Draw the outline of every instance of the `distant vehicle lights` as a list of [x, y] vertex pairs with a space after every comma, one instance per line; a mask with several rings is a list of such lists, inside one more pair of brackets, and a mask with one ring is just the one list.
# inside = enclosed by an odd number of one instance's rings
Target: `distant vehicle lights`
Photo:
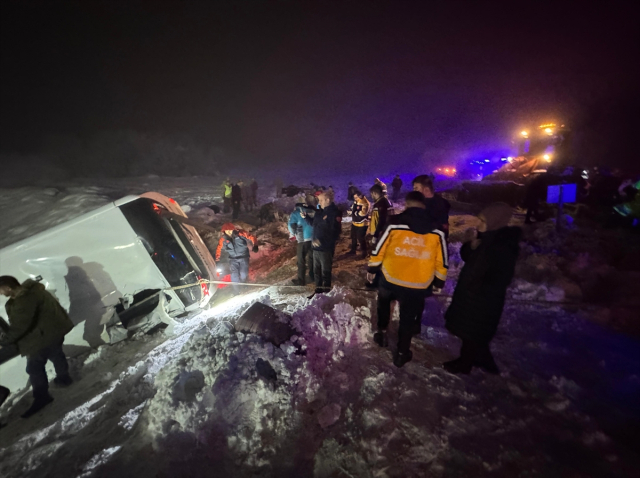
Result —
[[544, 159], [548, 162], [552, 161], [551, 160], [551, 155], [547, 154], [545, 154], [544, 156], [543, 154], [543, 159]]
[[526, 137], [524, 138], [528, 137], [528, 132], [524, 130], [520, 132], [521, 136]]

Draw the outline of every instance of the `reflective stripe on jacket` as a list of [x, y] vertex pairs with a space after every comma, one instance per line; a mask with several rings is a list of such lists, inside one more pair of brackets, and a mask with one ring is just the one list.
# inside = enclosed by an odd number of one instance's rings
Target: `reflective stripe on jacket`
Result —
[[352, 206], [351, 210], [352, 224], [358, 227], [366, 227], [369, 223], [368, 216], [370, 205], [369, 201], [364, 197], [359, 198], [361, 199], [356, 200]]
[[223, 250], [227, 252], [229, 258], [232, 259], [241, 258], [250, 256], [250, 250], [248, 242], [251, 242], [254, 247], [257, 243], [256, 238], [252, 235], [242, 229], [238, 228], [232, 232], [231, 237], [226, 234], [223, 234], [219, 241], [216, 251], [215, 260], [219, 260]]
[[369, 227], [367, 233], [377, 238], [381, 236], [388, 223], [388, 216], [394, 214], [394, 208], [389, 199], [385, 196], [383, 196], [374, 203], [373, 206]]
[[368, 267], [370, 272], [381, 271], [386, 281], [397, 286], [413, 289], [427, 289], [433, 284], [441, 287], [446, 279], [448, 264], [448, 256], [446, 242], [442, 231], [430, 228], [425, 218], [427, 213], [422, 209], [410, 208], [399, 216], [399, 224], [389, 225], [380, 239], [371, 256]]

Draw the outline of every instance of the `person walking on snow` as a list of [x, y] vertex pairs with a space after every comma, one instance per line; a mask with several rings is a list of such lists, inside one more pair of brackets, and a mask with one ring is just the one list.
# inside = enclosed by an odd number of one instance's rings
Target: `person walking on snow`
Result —
[[313, 218], [309, 217], [306, 213], [302, 212], [301, 215], [307, 222], [313, 226], [313, 238], [312, 242], [314, 262], [314, 273], [316, 288], [316, 293], [322, 293], [331, 290], [331, 281], [333, 254], [335, 249], [336, 242], [340, 234], [342, 217], [339, 210], [333, 201], [333, 194], [328, 191], [318, 194], [319, 208], [315, 213]]
[[351, 233], [351, 248], [348, 254], [356, 254], [357, 245], [360, 244], [363, 259], [367, 257], [367, 252], [366, 235], [368, 223], [368, 216], [370, 205], [369, 201], [366, 198], [360, 191], [356, 190], [353, 197], [354, 201], [349, 211], [352, 218]]
[[512, 214], [512, 208], [505, 203], [494, 203], [483, 210], [478, 217], [481, 221], [476, 231], [472, 229], [467, 231], [467, 238], [460, 250], [460, 256], [465, 263], [460, 273], [451, 304], [445, 314], [445, 322], [447, 330], [463, 340], [459, 358], [443, 364], [444, 369], [452, 373], [469, 373], [475, 365], [490, 373], [500, 373], [488, 346], [495, 334], [503, 310], [507, 288], [513, 277], [516, 263], [519, 253], [519, 241], [522, 233], [520, 227], [507, 227]]
[[241, 179], [240, 181], [232, 187], [232, 204], [233, 210], [232, 219], [234, 220], [238, 219], [241, 211], [242, 199], [242, 187], [244, 183]]
[[[219, 262], [223, 250], [227, 255], [229, 260], [232, 282], [246, 283], [248, 277], [250, 257], [250, 250], [257, 254], [258, 247], [256, 238], [247, 232], [231, 223], [225, 223], [222, 227], [223, 234], [219, 241], [216, 249], [215, 260]], [[240, 291], [239, 286], [234, 285], [234, 290], [236, 294]], [[250, 243], [253, 248], [250, 249]]]
[[9, 298], [4, 306], [9, 320], [9, 326], [1, 345], [16, 344], [19, 353], [27, 358], [26, 371], [29, 375], [34, 399], [32, 405], [21, 417], [28, 418], [53, 401], [48, 391], [49, 386], [45, 366], [48, 360], [52, 362], [56, 370], [55, 384], [69, 386], [73, 381], [69, 374], [69, 368], [62, 346], [65, 336], [75, 327], [66, 312], [55, 298], [37, 281], [29, 279], [20, 284], [16, 278], [9, 276], [0, 276], [0, 294]]
[[448, 261], [447, 248], [443, 232], [429, 226], [423, 195], [414, 191], [406, 195], [406, 210], [394, 218], [393, 224], [389, 224], [373, 252], [368, 265], [367, 280], [372, 282], [379, 276], [377, 313], [378, 317], [377, 331], [374, 335], [374, 340], [380, 347], [388, 346], [387, 329], [390, 319], [391, 302], [395, 300], [400, 304], [400, 319], [397, 348], [393, 361], [394, 365], [401, 367], [412, 359], [410, 347], [416, 323], [421, 321], [425, 297], [429, 296], [433, 286], [442, 288], [447, 275]]
[[396, 175], [391, 183], [393, 191], [393, 195], [392, 197], [393, 201], [397, 201], [400, 196], [401, 191], [403, 183], [399, 175]]
[[314, 273], [312, 239], [313, 241], [313, 226], [304, 219], [301, 214], [303, 211], [308, 217], [313, 217], [316, 210], [316, 198], [312, 195], [307, 195], [305, 202], [297, 203], [294, 210], [290, 216], [288, 226], [290, 236], [290, 240], [297, 240], [297, 263], [298, 277], [291, 282], [295, 285], [306, 285], [306, 272], [308, 268], [310, 282], [315, 282]]
[[222, 185], [223, 191], [223, 213], [229, 213], [231, 209], [232, 201], [232, 186], [229, 176], [225, 180]]

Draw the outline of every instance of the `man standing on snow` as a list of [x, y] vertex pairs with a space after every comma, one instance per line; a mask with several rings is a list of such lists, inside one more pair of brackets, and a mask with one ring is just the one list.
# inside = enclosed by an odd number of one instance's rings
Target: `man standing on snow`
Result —
[[466, 239], [460, 250], [460, 256], [465, 263], [460, 273], [451, 304], [445, 315], [446, 329], [463, 340], [459, 358], [442, 364], [444, 368], [451, 373], [469, 373], [474, 365], [490, 373], [499, 373], [489, 347], [490, 342], [495, 334], [504, 306], [506, 290], [512, 280], [519, 251], [519, 242], [522, 230], [518, 227], [507, 227], [512, 215], [512, 208], [505, 203], [494, 203], [483, 210], [478, 216], [481, 222], [477, 230], [468, 230]]
[[223, 192], [222, 190], [223, 198], [223, 213], [229, 213], [231, 209], [232, 189], [232, 185], [229, 177], [228, 176], [224, 182], [223, 182], [222, 186]]
[[450, 206], [449, 202], [440, 195], [435, 192], [433, 181], [428, 175], [420, 175], [413, 179], [413, 190], [421, 192], [424, 196], [426, 209], [430, 222], [438, 229], [444, 232], [447, 239], [449, 231], [449, 214]]
[[366, 279], [372, 282], [379, 276], [377, 315], [378, 319], [378, 330], [374, 335], [374, 341], [382, 347], [388, 346], [387, 329], [390, 319], [391, 302], [395, 300], [400, 304], [400, 320], [397, 349], [393, 361], [397, 367], [401, 367], [413, 358], [410, 346], [416, 323], [421, 320], [425, 297], [430, 295], [433, 285], [442, 288], [447, 275], [448, 261], [446, 245], [443, 232], [429, 226], [423, 194], [413, 191], [406, 196], [406, 210], [401, 214], [394, 217], [393, 223], [388, 226], [371, 255]]
[[242, 200], [242, 187], [244, 183], [241, 179], [240, 181], [232, 187], [232, 204], [233, 210], [232, 219], [234, 220], [238, 219], [241, 210]]
[[21, 417], [28, 418], [53, 401], [48, 391], [48, 380], [45, 368], [48, 359], [53, 363], [56, 373], [55, 383], [66, 386], [73, 382], [69, 374], [67, 361], [62, 348], [65, 335], [73, 329], [73, 325], [66, 312], [55, 298], [39, 282], [29, 279], [21, 284], [13, 276], [0, 276], [0, 294], [10, 298], [5, 306], [10, 325], [1, 344], [16, 344], [20, 354], [27, 357], [26, 371], [29, 375], [32, 388], [34, 401], [31, 406]]
[[297, 203], [294, 210], [290, 216], [288, 226], [290, 236], [290, 240], [297, 240], [297, 261], [298, 277], [292, 281], [293, 285], [306, 285], [306, 273], [307, 267], [309, 272], [309, 278], [311, 282], [315, 282], [314, 272], [312, 240], [313, 240], [313, 226], [302, 217], [301, 213], [306, 213], [304, 214], [312, 218], [316, 210], [316, 198], [312, 195], [307, 195], [305, 202]]
[[336, 242], [340, 234], [342, 218], [339, 210], [333, 202], [333, 193], [326, 191], [318, 194], [319, 208], [311, 219], [306, 213], [302, 212], [301, 215], [307, 222], [313, 226], [313, 238], [312, 242], [314, 262], [314, 272], [316, 288], [316, 293], [322, 293], [331, 290], [331, 281], [333, 254], [335, 249]]
[[[231, 223], [225, 223], [222, 227], [223, 234], [219, 241], [216, 249], [215, 260], [219, 262], [223, 250], [227, 255], [229, 260], [232, 282], [246, 283], [248, 278], [250, 255], [250, 243], [254, 253], [258, 253], [258, 247], [256, 238], [247, 232]], [[234, 286], [234, 290], [236, 294], [240, 291], [239, 286]]]
[[356, 254], [357, 245], [360, 244], [363, 259], [367, 257], [367, 252], [366, 235], [368, 223], [368, 216], [370, 204], [364, 195], [360, 191], [356, 190], [353, 197], [354, 201], [350, 209], [350, 214], [352, 218], [351, 235], [351, 249], [348, 253], [353, 255]]
[[393, 195], [392, 197], [393, 201], [397, 201], [400, 195], [403, 183], [399, 175], [396, 175], [393, 180], [391, 184], [393, 189]]
[[352, 182], [349, 182], [348, 185], [348, 193], [347, 197], [349, 201], [353, 201], [354, 199], [354, 194], [358, 189], [354, 186]]

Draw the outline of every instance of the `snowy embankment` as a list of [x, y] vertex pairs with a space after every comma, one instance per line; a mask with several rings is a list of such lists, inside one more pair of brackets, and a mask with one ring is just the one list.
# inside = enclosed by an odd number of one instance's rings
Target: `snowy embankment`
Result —
[[[492, 349], [503, 374], [495, 377], [476, 370], [469, 376], [457, 377], [444, 372], [439, 365], [457, 354], [460, 343], [443, 328], [447, 297], [427, 299], [421, 335], [413, 339], [414, 360], [399, 370], [391, 364], [391, 349], [381, 349], [371, 342], [371, 328], [376, 318], [375, 295], [345, 287], [361, 288], [364, 262], [342, 256], [348, 247], [345, 232], [336, 254], [336, 287], [331, 293], [307, 299], [309, 292], [273, 287], [234, 298], [185, 319], [172, 336], [142, 336], [71, 359], [72, 375], [78, 380], [69, 388], [51, 390], [56, 401], [28, 421], [19, 418], [31, 397], [14, 393], [0, 411], [5, 428], [0, 431], [0, 477], [106, 477], [315, 476], [319, 477], [574, 476], [634, 476], [640, 463], [635, 445], [639, 437], [640, 360], [636, 340], [589, 321], [589, 309], [565, 309], [556, 303], [575, 299], [577, 284], [566, 281], [569, 273], [586, 278], [597, 258], [592, 254], [570, 268], [564, 267], [554, 238], [541, 229], [534, 247], [524, 248], [519, 274], [508, 296], [542, 303], [508, 303]], [[297, 332], [278, 348], [259, 335], [236, 333], [232, 327], [255, 300], [275, 307]], [[106, 185], [88, 193], [105, 198], [135, 190], [159, 190], [185, 204], [198, 205], [216, 198], [205, 180], [184, 186], [157, 179], [154, 184]], [[265, 245], [253, 265], [277, 280], [293, 273], [293, 257]], [[283, 224], [270, 224], [258, 236], [292, 252]], [[451, 269], [444, 295], [451, 293], [461, 266], [457, 244], [450, 244]], [[452, 239], [475, 222], [473, 216], [453, 215]], [[395, 340], [397, 316], [391, 326], [391, 343]]]

